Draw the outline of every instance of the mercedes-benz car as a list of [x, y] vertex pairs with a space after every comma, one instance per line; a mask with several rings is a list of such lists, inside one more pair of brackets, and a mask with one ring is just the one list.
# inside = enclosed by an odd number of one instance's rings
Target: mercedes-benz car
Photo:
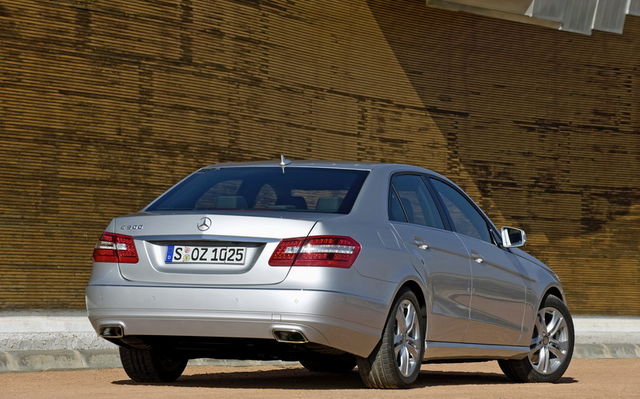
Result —
[[189, 359], [202, 358], [298, 361], [311, 372], [351, 372], [356, 366], [365, 386], [376, 388], [405, 388], [417, 380], [422, 363], [497, 360], [506, 377], [519, 382], [554, 382], [563, 375], [572, 357], [574, 337], [572, 320], [559, 278], [548, 266], [518, 248], [526, 243], [525, 231], [510, 227], [498, 228], [458, 185], [434, 171], [410, 165], [287, 161], [283, 156], [281, 161], [208, 165], [192, 173], [137, 213], [112, 219], [93, 251], [93, 272], [85, 293], [89, 318], [98, 335], [118, 345], [124, 370], [132, 380], [140, 382], [167, 382], [179, 379]]

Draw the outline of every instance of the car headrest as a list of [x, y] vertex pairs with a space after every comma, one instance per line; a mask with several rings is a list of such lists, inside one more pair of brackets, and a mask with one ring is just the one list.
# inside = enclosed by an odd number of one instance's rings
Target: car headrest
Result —
[[219, 196], [214, 198], [214, 208], [225, 209], [245, 209], [248, 207], [247, 202], [245, 198], [241, 196]]
[[342, 202], [342, 199], [338, 197], [320, 197], [316, 205], [316, 210], [320, 212], [337, 212], [339, 209]]
[[306, 201], [304, 197], [298, 196], [289, 196], [291, 197], [286, 197], [280, 198], [276, 201], [276, 205], [290, 205], [294, 207], [296, 209], [308, 209]]

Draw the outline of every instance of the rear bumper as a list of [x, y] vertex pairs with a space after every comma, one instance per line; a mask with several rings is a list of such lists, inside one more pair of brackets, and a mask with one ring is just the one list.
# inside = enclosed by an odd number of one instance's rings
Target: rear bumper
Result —
[[265, 288], [216, 288], [126, 285], [89, 285], [86, 292], [86, 300], [89, 318], [96, 332], [101, 326], [122, 325], [124, 335], [148, 335], [252, 338], [274, 339], [273, 331], [277, 329], [291, 329], [299, 331], [311, 342], [339, 349], [360, 356], [368, 356], [379, 340], [386, 316], [385, 305], [370, 299], [343, 292]]

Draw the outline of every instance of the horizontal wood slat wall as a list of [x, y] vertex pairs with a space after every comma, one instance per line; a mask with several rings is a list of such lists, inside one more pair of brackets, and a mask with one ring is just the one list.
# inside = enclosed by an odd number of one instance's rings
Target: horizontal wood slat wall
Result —
[[132, 0], [28, 0], [0, 2], [0, 308], [82, 308], [83, 291], [90, 274], [90, 256], [95, 240], [112, 217], [138, 210], [189, 171], [213, 162], [274, 159], [282, 152], [292, 159], [329, 159], [411, 163], [441, 171], [462, 184], [498, 223], [524, 227], [531, 238], [526, 249], [554, 267], [565, 284], [571, 307], [578, 313], [640, 315], [640, 18], [628, 17], [623, 36], [599, 32], [587, 37], [533, 26], [426, 8], [423, 0], [402, 1]]

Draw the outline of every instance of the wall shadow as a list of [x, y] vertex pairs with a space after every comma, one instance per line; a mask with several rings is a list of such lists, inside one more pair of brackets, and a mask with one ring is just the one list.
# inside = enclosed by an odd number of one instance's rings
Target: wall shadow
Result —
[[[632, 189], [640, 181], [633, 172], [640, 172], [637, 156], [640, 144], [634, 83], [639, 76], [636, 65], [640, 62], [637, 42], [631, 39], [638, 36], [640, 19], [628, 18], [624, 35], [613, 35], [596, 32], [591, 36], [572, 34], [532, 25], [425, 7], [422, 0], [404, 0], [393, 2], [393, 7], [386, 0], [367, 0], [369, 8], [389, 46], [427, 112], [446, 139], [448, 148], [447, 173], [455, 177], [463, 169], [468, 171], [481, 192], [482, 199], [489, 198], [496, 204], [487, 203], [485, 207], [500, 209], [512, 219], [526, 219], [520, 208], [530, 197], [538, 195], [540, 209], [553, 210], [553, 200], [568, 206], [576, 206], [581, 215], [561, 215], [578, 221], [575, 233], [599, 231], [616, 216], [626, 215], [630, 206], [640, 201], [640, 191]], [[616, 178], [622, 170], [630, 172], [627, 181]], [[553, 238], [564, 238], [567, 234], [549, 232]], [[602, 208], [616, 208], [609, 212]]]

